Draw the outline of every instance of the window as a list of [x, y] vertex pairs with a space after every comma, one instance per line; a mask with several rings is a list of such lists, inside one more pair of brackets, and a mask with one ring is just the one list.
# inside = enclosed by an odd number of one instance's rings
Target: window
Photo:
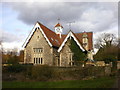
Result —
[[40, 57], [39, 59], [39, 64], [40, 62]]
[[42, 63], [42, 57], [41, 59], [41, 65]]
[[34, 58], [34, 64], [43, 64], [43, 58]]
[[36, 65], [38, 62], [38, 58], [36, 58]]
[[43, 52], [43, 48], [33, 48], [33, 51], [36, 53], [42, 53]]
[[69, 53], [68, 56], [69, 54], [68, 58], [69, 56], [69, 62], [68, 62], [71, 67], [73, 64], [73, 59], [72, 61], [73, 53]]
[[34, 64], [35, 62], [35, 57], [34, 59]]
[[55, 39], [56, 43], [57, 42], [59, 41]]
[[88, 43], [88, 39], [87, 38], [83, 38], [83, 43]]
[[50, 39], [53, 41], [53, 38]]

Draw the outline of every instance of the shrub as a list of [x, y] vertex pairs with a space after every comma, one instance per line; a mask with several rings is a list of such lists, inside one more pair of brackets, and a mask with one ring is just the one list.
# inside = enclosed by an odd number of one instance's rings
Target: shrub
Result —
[[15, 64], [15, 65], [8, 66], [7, 69], [8, 72], [13, 72], [17, 73], [23, 71], [24, 68], [20, 65], [19, 64]]
[[19, 62], [19, 60], [17, 56], [16, 55], [14, 56], [10, 56], [8, 60], [7, 61], [8, 64], [18, 64]]
[[100, 77], [105, 75], [105, 67], [101, 67], [87, 66], [83, 68], [84, 67], [69, 67], [71, 68], [65, 67], [56, 67], [44, 65], [41, 66], [41, 65], [34, 66], [30, 65], [20, 65], [18, 64], [14, 65], [2, 68], [8, 72], [15, 72], [16, 74], [18, 73], [19, 75], [21, 71], [22, 73], [25, 77], [27, 80], [42, 81], [49, 81], [64, 80], [79, 80], [83, 78], [96, 77]]
[[38, 66], [40, 65], [36, 66], [33, 66], [31, 75], [33, 79], [36, 79], [42, 81], [46, 81], [53, 77], [53, 71], [54, 73], [53, 68], [50, 67], [46, 65], [42, 66]]

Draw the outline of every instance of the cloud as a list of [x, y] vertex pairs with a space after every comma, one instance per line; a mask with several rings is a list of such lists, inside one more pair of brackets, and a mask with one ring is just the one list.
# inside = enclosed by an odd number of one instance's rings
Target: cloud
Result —
[[0, 42], [2, 39], [2, 42], [10, 43], [13, 42], [17, 42], [17, 43], [21, 41], [22, 41], [23, 37], [24, 36], [22, 36], [8, 32], [4, 30], [0, 30], [1, 33], [0, 38]]
[[2, 47], [4, 51], [9, 51], [15, 49], [15, 48], [19, 50], [24, 49], [21, 47], [23, 43], [21, 42], [17, 43], [19, 42], [12, 42], [6, 43], [8, 42], [3, 42], [2, 45], [4, 47]]
[[57, 19], [59, 18], [62, 20], [60, 21], [63, 25], [65, 30], [65, 33], [69, 31], [68, 30], [69, 27], [67, 26], [68, 22], [75, 21], [75, 23], [72, 27], [72, 28], [75, 32], [84, 31], [89, 31], [100, 32], [105, 30], [109, 28], [114, 23], [118, 24], [117, 23], [118, 18], [117, 17], [118, 14], [117, 5], [118, 7], [117, 3], [109, 2], [108, 3], [102, 2], [97, 3], [93, 2], [90, 3], [86, 2], [85, 3], [81, 2], [74, 2], [70, 3], [66, 2], [54, 2], [50, 3], [46, 2], [37, 2], [39, 3], [34, 2], [24, 3], [26, 2], [22, 3], [13, 3], [12, 2], [11, 7], [20, 14], [18, 14], [18, 19], [25, 23], [25, 24], [32, 25], [37, 21], [39, 21], [53, 30], [54, 25], [57, 23]]
[[[10, 9], [11, 7], [16, 13], [17, 11], [17, 19], [30, 26], [32, 26], [38, 21], [40, 22], [49, 28], [53, 30], [55, 25], [58, 21], [56, 20], [59, 18], [61, 19], [60, 22], [64, 28], [63, 33], [67, 33], [69, 31], [69, 27], [68, 22], [71, 22], [76, 21], [71, 26], [72, 31], [75, 32], [92, 31], [94, 32], [94, 36], [95, 38], [103, 32], [112, 32], [117, 33], [118, 29], [118, 3], [116, 2], [49, 2], [51, 3], [45, 2], [13, 2], [15, 3], [10, 2], [12, 3], [7, 3]], [[17, 35], [14, 34], [9, 32], [3, 31], [3, 37], [4, 41], [9, 43], [14, 41], [18, 42], [22, 40], [25, 41], [26, 36], [27, 37], [24, 31], [22, 32], [24, 32], [22, 36], [17, 34]], [[4, 7], [4, 4], [3, 5]], [[32, 31], [32, 28], [31, 29]]]
[[2, 41], [2, 45], [4, 50], [11, 50], [15, 48], [18, 48], [19, 50], [23, 49], [22, 45], [23, 45], [24, 40], [25, 41], [26, 36], [23, 34], [15, 34], [8, 32], [4, 30], [0, 30], [1, 34], [0, 37], [0, 41]]

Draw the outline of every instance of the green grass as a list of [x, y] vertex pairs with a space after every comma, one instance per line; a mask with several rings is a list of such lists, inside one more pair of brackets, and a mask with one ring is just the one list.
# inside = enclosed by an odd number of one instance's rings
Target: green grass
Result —
[[14, 82], [16, 81], [10, 82], [3, 82], [2, 85], [3, 83], [3, 88], [111, 88], [115, 81], [115, 78], [113, 77], [101, 77], [103, 78], [99, 78], [91, 80], [73, 80], [59, 81], [51, 82], [53, 81], [49, 82]]

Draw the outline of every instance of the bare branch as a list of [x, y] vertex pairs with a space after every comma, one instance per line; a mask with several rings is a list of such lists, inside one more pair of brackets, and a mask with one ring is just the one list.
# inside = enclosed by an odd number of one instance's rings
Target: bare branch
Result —
[[115, 40], [116, 39], [115, 35], [108, 33], [104, 33], [100, 35], [101, 36], [97, 38], [97, 42], [96, 45], [98, 48], [102, 47], [102, 48], [106, 46], [111, 46]]

